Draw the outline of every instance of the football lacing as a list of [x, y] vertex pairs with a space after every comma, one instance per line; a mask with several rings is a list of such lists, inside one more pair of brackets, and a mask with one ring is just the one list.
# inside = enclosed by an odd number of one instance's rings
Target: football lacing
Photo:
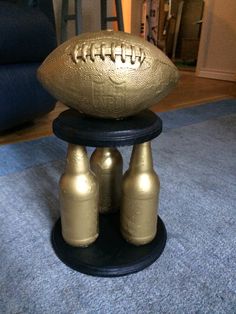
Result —
[[78, 63], [81, 58], [85, 63], [89, 59], [94, 62], [97, 55], [104, 61], [106, 56], [110, 57], [113, 62], [115, 62], [117, 56], [121, 57], [121, 60], [124, 64], [127, 60], [125, 59], [130, 56], [131, 64], [135, 64], [136, 62], [140, 62], [140, 65], [144, 61], [145, 57], [145, 53], [143, 49], [132, 45], [129, 46], [124, 43], [119, 44], [111, 43], [110, 47], [103, 43], [100, 46], [92, 42], [89, 46], [84, 42], [81, 46], [77, 44], [72, 54], [74, 62]]

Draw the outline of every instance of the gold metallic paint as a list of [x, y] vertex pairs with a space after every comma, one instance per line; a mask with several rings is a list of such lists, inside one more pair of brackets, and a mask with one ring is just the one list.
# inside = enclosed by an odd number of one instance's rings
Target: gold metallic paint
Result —
[[178, 70], [163, 52], [152, 44], [137, 36], [122, 32], [105, 31], [90, 33], [84, 33], [67, 41], [54, 50], [46, 59], [38, 70], [38, 78], [42, 84], [54, 97], [70, 107], [88, 115], [104, 118], [121, 118], [133, 115], [155, 104], [170, 92], [177, 82], [179, 77]]
[[124, 238], [129, 242], [135, 245], [143, 245], [152, 241], [156, 234], [157, 230], [157, 213], [159, 198], [160, 184], [159, 179], [153, 168], [153, 162], [150, 142], [144, 142], [146, 143], [134, 145], [132, 152], [130, 166], [123, 178], [122, 190], [121, 223], [121, 232]]
[[92, 153], [90, 161], [91, 169], [95, 174], [98, 180], [99, 184], [99, 210], [102, 214], [115, 212], [120, 208], [121, 192], [122, 175], [123, 167], [123, 160], [121, 155], [119, 151], [115, 148], [98, 148]]
[[85, 147], [73, 144], [69, 144], [68, 149], [65, 173], [61, 176], [59, 184], [60, 190], [60, 206], [61, 214], [62, 234], [65, 241], [72, 246], [85, 247], [94, 242], [98, 236], [98, 205], [99, 187], [95, 175], [90, 171], [89, 162]]

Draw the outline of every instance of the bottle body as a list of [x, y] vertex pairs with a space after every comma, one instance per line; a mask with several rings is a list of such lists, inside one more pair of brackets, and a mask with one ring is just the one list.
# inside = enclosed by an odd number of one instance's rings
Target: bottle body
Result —
[[120, 208], [121, 194], [122, 175], [123, 169], [123, 162], [122, 157], [119, 151], [115, 148], [96, 148], [91, 157], [90, 161], [91, 169], [95, 174], [97, 178], [99, 186], [99, 209], [100, 213], [104, 214], [116, 212]]
[[122, 186], [121, 226], [121, 232], [124, 238], [129, 242], [135, 245], [143, 245], [152, 241], [156, 235], [157, 227], [157, 213], [159, 198], [160, 184], [159, 179], [153, 168], [150, 142], [146, 142], [146, 143], [135, 145], [132, 152], [130, 166], [124, 176]]
[[62, 234], [65, 241], [72, 246], [85, 247], [94, 242], [98, 236], [98, 202], [99, 190], [96, 178], [90, 170], [87, 154], [85, 148], [82, 146], [69, 144], [68, 149], [66, 169], [59, 182], [60, 192], [59, 194], [60, 198], [61, 222], [62, 226]]

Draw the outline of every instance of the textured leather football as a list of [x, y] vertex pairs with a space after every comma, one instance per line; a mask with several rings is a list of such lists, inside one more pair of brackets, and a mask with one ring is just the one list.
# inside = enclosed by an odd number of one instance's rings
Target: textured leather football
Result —
[[101, 32], [85, 33], [72, 38], [61, 45], [52, 52], [46, 59], [40, 67], [38, 71], [38, 78], [42, 84], [54, 97], [70, 107], [88, 115], [104, 118], [121, 118], [135, 114], [155, 104], [166, 95], [176, 84], [178, 80], [178, 70], [163, 52], [153, 45], [139, 37], [124, 32], [102, 31]]

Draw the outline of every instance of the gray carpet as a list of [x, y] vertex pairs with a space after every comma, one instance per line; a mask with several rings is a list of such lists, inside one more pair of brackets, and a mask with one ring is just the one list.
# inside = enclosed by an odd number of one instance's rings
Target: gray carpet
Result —
[[[1, 146], [0, 153], [0, 313], [30, 313], [34, 314], [73, 313], [129, 313], [236, 313], [236, 228], [235, 224], [236, 210], [236, 100], [228, 100], [198, 107], [161, 114], [165, 127], [162, 135], [153, 141], [155, 168], [161, 180], [160, 215], [165, 222], [168, 233], [168, 241], [163, 254], [154, 264], [143, 271], [129, 276], [117, 278], [96, 278], [73, 271], [60, 262], [53, 252], [50, 241], [50, 235], [52, 227], [59, 216], [57, 183], [64, 166], [66, 144], [54, 137], [46, 138], [30, 142]], [[130, 155], [130, 149], [121, 148], [126, 168]]]

